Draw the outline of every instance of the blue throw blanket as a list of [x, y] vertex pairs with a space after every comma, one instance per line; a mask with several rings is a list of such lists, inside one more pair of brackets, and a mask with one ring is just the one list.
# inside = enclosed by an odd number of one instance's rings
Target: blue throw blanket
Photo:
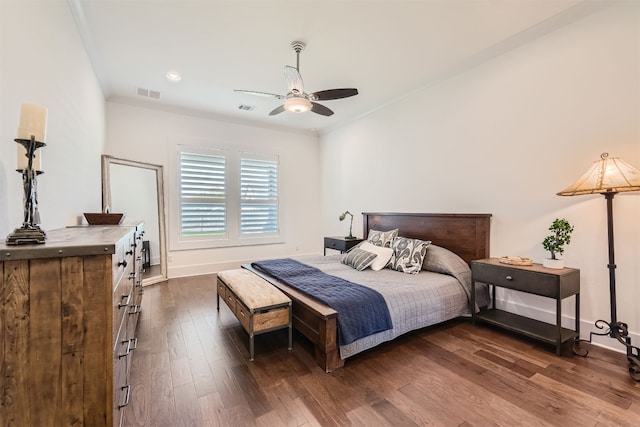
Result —
[[339, 344], [345, 345], [367, 336], [393, 328], [388, 308], [382, 295], [373, 289], [327, 274], [316, 268], [292, 259], [287, 258], [253, 262], [252, 266], [268, 274], [282, 282], [324, 303], [338, 312]]

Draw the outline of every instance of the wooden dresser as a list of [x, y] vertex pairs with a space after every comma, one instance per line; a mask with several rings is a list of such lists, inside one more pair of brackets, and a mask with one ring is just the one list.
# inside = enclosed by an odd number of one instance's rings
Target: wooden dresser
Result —
[[128, 380], [132, 354], [136, 344], [135, 333], [142, 297], [142, 224], [127, 226], [95, 226], [73, 227], [48, 231], [46, 244], [9, 246], [0, 240], [0, 377], [2, 381], [0, 392], [0, 424], [22, 426], [119, 426], [130, 395]]

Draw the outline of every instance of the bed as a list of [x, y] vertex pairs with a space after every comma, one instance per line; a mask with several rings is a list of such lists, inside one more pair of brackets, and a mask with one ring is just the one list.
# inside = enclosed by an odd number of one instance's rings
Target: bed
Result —
[[[341, 263], [342, 255], [297, 258], [298, 260], [331, 275], [368, 286], [381, 293], [389, 306], [389, 311], [394, 324], [392, 329], [383, 331], [347, 344], [340, 345], [338, 329], [338, 311], [250, 265], [243, 266], [269, 281], [292, 299], [293, 327], [312, 342], [317, 363], [327, 373], [343, 366], [347, 358], [408, 332], [462, 316], [470, 315], [471, 311], [468, 292], [460, 283], [471, 281], [467, 266], [454, 268], [453, 274], [440, 274], [436, 272], [423, 270], [418, 274], [408, 274], [387, 269], [376, 271], [367, 270], [359, 271]], [[366, 240], [370, 230], [389, 230], [398, 229], [398, 236], [432, 242], [427, 251], [426, 264], [429, 256], [444, 254], [462, 264], [469, 264], [471, 260], [489, 258], [490, 214], [379, 213], [365, 212], [363, 216], [363, 235]], [[415, 294], [417, 287], [426, 281], [430, 282], [428, 290]], [[479, 287], [479, 291], [484, 293], [477, 298], [480, 305], [489, 293]], [[457, 257], [448, 256], [449, 251], [455, 253]]]

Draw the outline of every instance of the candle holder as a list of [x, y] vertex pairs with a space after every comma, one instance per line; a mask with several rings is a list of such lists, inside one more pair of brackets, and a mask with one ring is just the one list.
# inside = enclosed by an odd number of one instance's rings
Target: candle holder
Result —
[[33, 169], [33, 160], [37, 149], [46, 146], [46, 144], [35, 140], [35, 136], [33, 134], [30, 139], [14, 139], [15, 142], [25, 147], [28, 163], [26, 169], [16, 169], [16, 171], [22, 174], [22, 178], [24, 191], [24, 218], [22, 226], [7, 236], [6, 245], [34, 244], [45, 244], [46, 234], [37, 224], [40, 222], [37, 204], [37, 176], [44, 172]]

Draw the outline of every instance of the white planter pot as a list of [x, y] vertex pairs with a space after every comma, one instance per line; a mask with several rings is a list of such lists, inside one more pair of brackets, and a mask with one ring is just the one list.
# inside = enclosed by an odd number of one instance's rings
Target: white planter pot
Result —
[[564, 268], [564, 260], [562, 259], [555, 259], [544, 258], [543, 261], [543, 266], [547, 268], [556, 269], [560, 269]]

